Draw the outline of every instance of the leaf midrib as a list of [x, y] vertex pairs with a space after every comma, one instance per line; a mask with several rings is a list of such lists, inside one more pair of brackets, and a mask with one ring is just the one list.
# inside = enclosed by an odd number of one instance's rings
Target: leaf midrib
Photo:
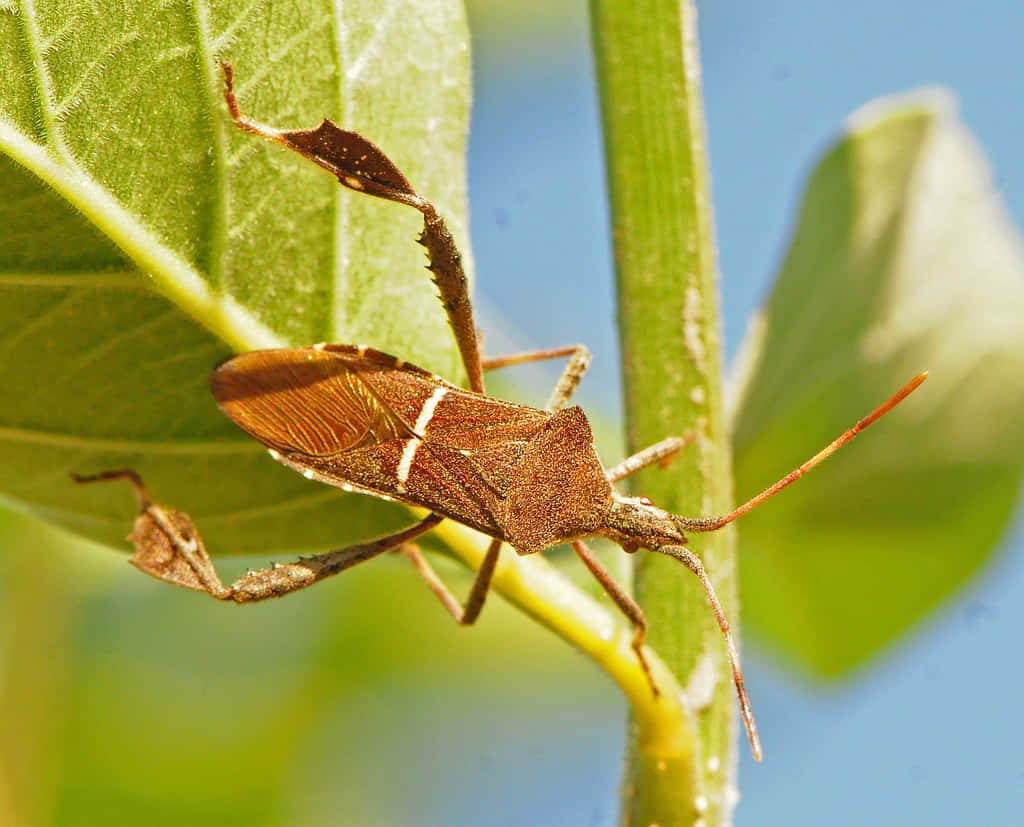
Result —
[[151, 287], [181, 308], [216, 336], [238, 351], [282, 346], [286, 344], [271, 330], [231, 297], [212, 289], [203, 275], [184, 259], [160, 242], [144, 227], [99, 183], [70, 159], [56, 159], [43, 147], [26, 136], [7, 119], [0, 118], [0, 150], [54, 190], [152, 278]]
[[199, 0], [191, 4], [196, 53], [205, 78], [213, 139], [215, 206], [213, 212], [210, 270], [205, 276], [156, 238], [127, 212], [121, 204], [75, 161], [64, 140], [54, 102], [52, 83], [44, 58], [44, 48], [33, 0], [21, 0], [21, 15], [27, 50], [31, 53], [38, 109], [46, 139], [45, 146], [34, 141], [8, 120], [0, 118], [0, 150], [52, 188], [153, 279], [148, 285], [188, 313], [208, 330], [237, 351], [287, 344], [235, 301], [217, 290], [223, 283], [227, 233], [227, 128], [216, 107], [218, 83], [205, 3]]

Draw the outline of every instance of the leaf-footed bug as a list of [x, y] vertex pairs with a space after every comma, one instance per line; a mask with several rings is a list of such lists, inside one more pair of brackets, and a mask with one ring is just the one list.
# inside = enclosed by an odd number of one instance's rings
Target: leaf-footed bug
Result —
[[[590, 353], [580, 345], [487, 360], [480, 357], [466, 279], [458, 251], [444, 221], [381, 150], [365, 138], [325, 120], [314, 130], [277, 130], [242, 116], [235, 98], [231, 65], [223, 64], [228, 110], [239, 129], [286, 146], [331, 172], [347, 188], [415, 207], [425, 218], [421, 238], [470, 383], [469, 392], [401, 360], [363, 346], [329, 344], [245, 353], [223, 362], [211, 375], [211, 391], [224, 414], [267, 447], [273, 458], [314, 481], [430, 509], [431, 515], [404, 530], [365, 543], [249, 573], [227, 587], [222, 583], [189, 516], [154, 503], [136, 472], [126, 469], [74, 477], [81, 482], [125, 478], [133, 485], [141, 506], [131, 538], [137, 548], [132, 563], [153, 577], [240, 603], [280, 596], [307, 586], [386, 551], [400, 548], [459, 624], [472, 624], [482, 609], [502, 544], [507, 543], [524, 556], [567, 542], [634, 626], [633, 648], [655, 695], [659, 693], [643, 651], [647, 624], [641, 608], [613, 579], [582, 541], [589, 537], [607, 537], [630, 553], [643, 548], [676, 558], [699, 578], [723, 635], [753, 756], [760, 761], [761, 748], [728, 620], [700, 559], [686, 547], [686, 532], [708, 532], [725, 526], [789, 485], [899, 403], [925, 380], [924, 373], [802, 465], [728, 515], [691, 518], [665, 512], [645, 498], [620, 496], [612, 484], [647, 466], [668, 459], [684, 446], [684, 440], [670, 437], [605, 470], [598, 459], [590, 426], [580, 407], [566, 406], [588, 365]], [[412, 541], [447, 517], [493, 538], [465, 603], [459, 604]], [[564, 372], [543, 411], [484, 395], [483, 370], [555, 357], [569, 357]]]

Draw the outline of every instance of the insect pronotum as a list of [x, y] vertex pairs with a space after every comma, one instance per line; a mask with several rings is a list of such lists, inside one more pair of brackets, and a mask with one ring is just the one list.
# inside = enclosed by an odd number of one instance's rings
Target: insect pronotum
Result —
[[[686, 532], [708, 532], [724, 527], [790, 484], [899, 403], [926, 379], [924, 372], [815, 456], [728, 515], [690, 518], [665, 512], [643, 497], [626, 497], [614, 491], [613, 484], [647, 466], [668, 459], [686, 444], [682, 438], [668, 438], [605, 470], [598, 459], [590, 426], [580, 407], [566, 407], [590, 360], [582, 344], [484, 361], [480, 357], [467, 284], [459, 253], [443, 220], [382, 151], [366, 139], [325, 119], [316, 129], [281, 131], [242, 116], [235, 98], [231, 65], [223, 64], [228, 110], [239, 129], [288, 147], [333, 173], [345, 187], [415, 207], [424, 217], [423, 245], [471, 385], [467, 391], [404, 361], [363, 346], [332, 344], [244, 353], [221, 364], [211, 375], [210, 388], [223, 413], [266, 446], [274, 459], [306, 476], [327, 484], [430, 509], [431, 515], [402, 531], [357, 545], [248, 573], [228, 587], [222, 583], [189, 516], [154, 503], [136, 472], [126, 469], [75, 478], [82, 482], [125, 478], [133, 485], [141, 507], [131, 536], [137, 550], [132, 562], [146, 573], [172, 583], [240, 603], [280, 596], [307, 586], [386, 551], [400, 548], [458, 623], [472, 624], [482, 609], [500, 549], [506, 542], [524, 556], [567, 542], [634, 626], [633, 648], [655, 695], [659, 693], [643, 650], [647, 625], [642, 609], [612, 578], [584, 544], [586, 537], [608, 537], [630, 553], [643, 548], [676, 558], [699, 578], [723, 635], [753, 756], [760, 761], [761, 747], [728, 621], [700, 559], [686, 547]], [[455, 520], [493, 538], [465, 603], [460, 605], [412, 541], [444, 519]], [[564, 372], [543, 411], [484, 395], [485, 369], [555, 357], [569, 357]]]

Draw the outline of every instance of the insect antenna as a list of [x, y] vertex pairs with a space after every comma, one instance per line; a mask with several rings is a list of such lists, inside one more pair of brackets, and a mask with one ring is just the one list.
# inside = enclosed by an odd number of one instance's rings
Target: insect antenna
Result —
[[745, 503], [726, 515], [695, 518], [684, 517], [676, 515], [673, 519], [681, 529], [697, 532], [707, 532], [719, 529], [741, 517], [798, 479], [891, 410], [922, 384], [928, 376], [928, 371], [924, 371], [916, 376], [885, 402], [804, 463]]
[[672, 557], [680, 561], [697, 576], [703, 586], [709, 603], [724, 637], [734, 683], [741, 708], [741, 712], [754, 760], [760, 763], [763, 755], [758, 732], [739, 660], [738, 652], [728, 619], [700, 559], [686, 547], [669, 545], [656, 548], [654, 550]]

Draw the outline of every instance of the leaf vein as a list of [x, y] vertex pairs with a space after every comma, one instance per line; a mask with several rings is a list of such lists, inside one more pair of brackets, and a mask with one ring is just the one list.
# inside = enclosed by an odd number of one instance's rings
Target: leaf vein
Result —
[[38, 330], [44, 327], [63, 312], [73, 302], [73, 294], [69, 291], [51, 304], [44, 312], [29, 320], [18, 329], [10, 332], [8, 336], [0, 341], [0, 345], [9, 353], [19, 344]]
[[79, 351], [75, 358], [61, 361], [61, 371], [55, 370], [47, 377], [47, 381], [38, 383], [32, 392], [22, 395], [18, 400], [18, 406], [23, 410], [31, 410], [40, 395], [50, 393], [54, 387], [64, 386], [66, 382], [92, 364], [114, 351], [123, 347], [125, 342], [141, 335], [152, 333], [161, 326], [173, 321], [180, 322], [181, 317], [176, 309], [167, 308], [152, 318], [131, 327], [111, 332], [93, 346]]
[[239, 349], [282, 346], [280, 338], [231, 297], [213, 293], [205, 280], [186, 260], [160, 242], [127, 211], [115, 197], [69, 158], [66, 163], [58, 162], [41, 146], [0, 117], [0, 149], [51, 187], [76, 208], [143, 270], [152, 276], [155, 288], [226, 342]]
[[215, 290], [223, 289], [227, 252], [227, 229], [230, 194], [230, 177], [228, 173], [228, 142], [227, 127], [220, 103], [220, 79], [212, 43], [207, 5], [204, 0], [194, 0], [191, 4], [193, 25], [200, 70], [204, 80], [208, 99], [210, 125], [213, 135], [213, 189], [215, 196], [212, 212], [209, 267], [208, 276]]
[[33, 77], [37, 92], [42, 129], [50, 154], [67, 163], [71, 162], [71, 157], [64, 143], [57, 115], [53, 105], [54, 99], [53, 86], [45, 61], [45, 41], [40, 30], [33, 0], [21, 0], [21, 12], [19, 16], [23, 23], [23, 31], [34, 71]]
[[43, 54], [52, 52], [63, 45], [77, 32], [81, 31], [81, 23], [84, 11], [84, 5], [77, 5], [72, 7], [63, 25], [48, 36], [40, 41], [40, 47]]
[[[192, 54], [194, 50], [192, 46], [180, 46], [164, 50], [146, 63], [142, 69], [133, 73], [132, 82], [122, 87], [117, 97], [110, 100], [108, 104], [109, 109], [114, 110], [121, 108], [126, 100], [152, 84], [151, 75], [172, 62]], [[91, 137], [89, 152], [79, 152], [80, 166], [91, 168], [96, 158], [102, 150], [109, 148], [105, 138], [120, 127], [112, 121], [105, 124], [103, 129], [94, 133]], [[130, 142], [140, 152], [150, 151], [150, 147], [144, 138], [136, 138]]]
[[104, 272], [86, 271], [79, 273], [65, 271], [52, 274], [12, 272], [0, 272], [0, 289], [8, 287], [38, 287], [50, 289], [80, 288], [101, 289], [125, 289], [152, 292], [146, 285], [141, 274], [136, 271], [122, 272]]
[[251, 23], [256, 14], [267, 4], [267, 0], [252, 0], [247, 7], [240, 12], [223, 31], [211, 41], [211, 48], [214, 53], [219, 53], [228, 48], [233, 42], [236, 36], [243, 27]]
[[355, 58], [351, 60], [347, 67], [343, 67], [344, 78], [350, 85], [356, 81], [369, 64], [372, 59], [380, 56], [387, 37], [390, 33], [391, 24], [395, 18], [400, 7], [400, 3], [392, 2], [383, 15], [377, 20], [373, 34], [365, 43]]
[[217, 347], [216, 342], [208, 341], [184, 350], [169, 351], [169, 355], [164, 358], [145, 361], [147, 369], [151, 371], [181, 362], [190, 361], [205, 353], [209, 353], [211, 369], [216, 360], [220, 360], [224, 358], [222, 349]]
[[256, 454], [265, 450], [259, 443], [251, 439], [229, 440], [225, 439], [164, 442], [148, 440], [118, 439], [60, 433], [4, 426], [0, 426], [0, 441], [60, 448], [74, 448], [90, 453], [148, 453], [173, 456], [202, 455], [237, 455]]
[[86, 71], [81, 73], [76, 83], [68, 92], [63, 99], [55, 104], [55, 117], [58, 122], [68, 116], [86, 100], [86, 93], [94, 87], [102, 77], [110, 62], [116, 57], [129, 45], [141, 39], [140, 32], [133, 31], [124, 33], [117, 41], [107, 45], [103, 53], [98, 59], [90, 61]]

